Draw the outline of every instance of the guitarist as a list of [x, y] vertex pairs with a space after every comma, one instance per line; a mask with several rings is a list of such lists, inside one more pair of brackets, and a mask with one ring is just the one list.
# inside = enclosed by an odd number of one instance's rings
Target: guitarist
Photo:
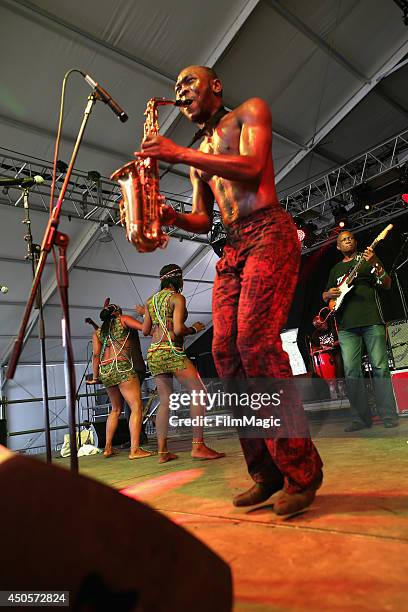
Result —
[[350, 231], [342, 231], [337, 238], [337, 248], [344, 258], [331, 269], [327, 284], [327, 289], [322, 293], [325, 302], [338, 298], [340, 294], [339, 286], [361, 257], [365, 260], [353, 282], [353, 288], [346, 296], [336, 315], [339, 331], [338, 336], [344, 365], [346, 384], [351, 410], [351, 424], [345, 428], [346, 433], [371, 427], [371, 415], [367, 400], [361, 364], [362, 360], [362, 346], [364, 340], [372, 370], [377, 409], [386, 428], [395, 427], [398, 423], [388, 364], [385, 329], [377, 304], [376, 288], [390, 289], [392, 280], [370, 246], [361, 254], [357, 254], [357, 241]]

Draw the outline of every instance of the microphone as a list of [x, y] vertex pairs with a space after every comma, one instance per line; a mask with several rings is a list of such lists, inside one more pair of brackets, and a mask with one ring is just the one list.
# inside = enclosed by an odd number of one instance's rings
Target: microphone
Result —
[[7, 293], [9, 290], [10, 289], [6, 286], [1, 286], [0, 288], [0, 292], [3, 293]]
[[103, 102], [109, 106], [122, 123], [126, 122], [128, 120], [128, 116], [125, 112], [113, 98], [96, 82], [88, 75], [80, 71], [83, 76], [88, 84], [94, 89], [99, 97]]
[[35, 175], [37, 176], [24, 178], [20, 177], [10, 178], [0, 178], [0, 186], [10, 187], [13, 186], [18, 186], [28, 188], [36, 184], [38, 185], [44, 183], [44, 178], [39, 175]]

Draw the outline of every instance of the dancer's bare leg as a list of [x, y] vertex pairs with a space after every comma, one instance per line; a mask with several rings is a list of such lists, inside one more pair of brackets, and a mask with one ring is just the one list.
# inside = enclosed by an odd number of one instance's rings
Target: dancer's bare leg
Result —
[[106, 441], [103, 455], [108, 458], [114, 455], [112, 444], [113, 438], [116, 431], [123, 404], [123, 399], [121, 394], [117, 385], [109, 387], [106, 388], [106, 390], [112, 407], [106, 423]]
[[140, 385], [138, 378], [131, 378], [130, 380], [120, 383], [119, 388], [129, 407], [131, 412], [129, 420], [129, 425], [131, 444], [129, 459], [141, 458], [151, 456], [153, 453], [144, 450], [140, 448], [140, 435], [142, 423], [142, 402]]
[[173, 391], [173, 380], [171, 374], [160, 374], [155, 377], [155, 380], [160, 400], [160, 404], [156, 416], [156, 426], [158, 449], [159, 459], [159, 463], [164, 463], [178, 458], [178, 456], [168, 451], [167, 444], [169, 413], [169, 406], [170, 396]]
[[[193, 435], [191, 456], [195, 459], [203, 459], [207, 460], [225, 457], [225, 453], [220, 453], [206, 446], [203, 435], [203, 427], [199, 425], [193, 427]], [[189, 392], [196, 391], [198, 392], [202, 390], [206, 392], [205, 387], [197, 371], [192, 362], [188, 360], [186, 368], [175, 373], [177, 379]], [[205, 403], [197, 403], [195, 406], [192, 402], [190, 405], [190, 414], [192, 418], [205, 415], [206, 408]]]

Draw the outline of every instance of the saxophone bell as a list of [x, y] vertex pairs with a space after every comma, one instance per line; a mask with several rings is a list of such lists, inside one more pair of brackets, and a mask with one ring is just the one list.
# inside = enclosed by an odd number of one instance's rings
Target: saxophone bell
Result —
[[[159, 169], [157, 160], [148, 157], [129, 162], [114, 172], [110, 178], [117, 181], [120, 186], [123, 199], [121, 205], [121, 219], [124, 218], [124, 222], [127, 240], [133, 244], [139, 252], [150, 252], [159, 247], [165, 248], [169, 239], [168, 235], [163, 232], [161, 225], [161, 208], [165, 203], [165, 197], [160, 193], [159, 182]], [[175, 100], [156, 97], [148, 101], [145, 113], [146, 119], [144, 125], [144, 140], [149, 136], [159, 135], [158, 114], [158, 107], [166, 105], [185, 106], [191, 104], [192, 100]]]

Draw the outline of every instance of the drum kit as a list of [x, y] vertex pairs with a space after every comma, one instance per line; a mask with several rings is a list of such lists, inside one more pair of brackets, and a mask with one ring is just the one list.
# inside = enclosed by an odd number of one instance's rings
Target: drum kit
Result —
[[344, 374], [342, 358], [338, 339], [337, 328], [335, 318], [331, 319], [332, 324], [329, 328], [329, 323], [318, 316], [313, 319], [313, 324], [316, 330], [309, 340], [309, 351], [314, 375], [326, 381], [330, 389], [330, 395], [332, 399], [338, 399], [345, 396]]
[[341, 356], [338, 345], [338, 341], [331, 346], [320, 347], [311, 349], [311, 354], [313, 369], [316, 375], [324, 379], [335, 379], [339, 377], [337, 362]]

